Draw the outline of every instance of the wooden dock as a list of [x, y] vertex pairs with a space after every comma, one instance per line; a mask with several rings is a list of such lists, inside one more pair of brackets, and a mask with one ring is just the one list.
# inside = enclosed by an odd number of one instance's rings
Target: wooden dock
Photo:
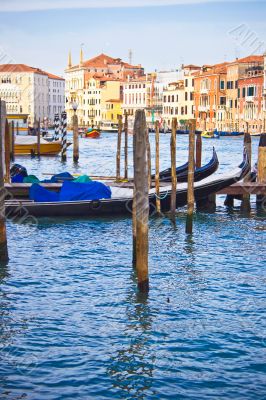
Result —
[[254, 182], [256, 183], [246, 182], [238, 182], [240, 183], [233, 184], [233, 185], [226, 188], [217, 193], [218, 195], [220, 194], [227, 195], [238, 196], [246, 194], [255, 195], [259, 195], [266, 196], [266, 183], [262, 183]]

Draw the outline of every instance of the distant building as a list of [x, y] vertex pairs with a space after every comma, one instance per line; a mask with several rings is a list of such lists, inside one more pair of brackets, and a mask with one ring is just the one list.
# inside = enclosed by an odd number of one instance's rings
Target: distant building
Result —
[[248, 130], [253, 133], [261, 133], [265, 128], [264, 116], [263, 109], [263, 97], [264, 75], [263, 67], [260, 65], [255, 66], [251, 66], [246, 69], [245, 74], [238, 81], [239, 112], [239, 130], [242, 131]]
[[172, 121], [173, 118], [177, 118], [178, 127], [183, 128], [187, 125], [187, 121], [191, 119], [195, 118], [194, 105], [194, 76], [197, 72], [201, 70], [201, 67], [193, 65], [188, 65], [182, 67], [181, 75], [182, 79], [168, 84], [163, 93], [163, 112], [162, 117], [164, 122], [164, 126], [171, 127]]
[[195, 73], [194, 78], [194, 95], [195, 115], [197, 128], [201, 130], [211, 130], [218, 129], [221, 127], [224, 120], [224, 112], [226, 108], [226, 70], [227, 62], [210, 66], [208, 65], [203, 66], [199, 72]]
[[[85, 125], [93, 123], [98, 124], [101, 119], [102, 109], [107, 109], [103, 103], [106, 100], [114, 99], [117, 100], [122, 98], [122, 87], [121, 82], [132, 77], [141, 77], [144, 73], [144, 69], [139, 65], [134, 66], [122, 61], [120, 58], [114, 58], [103, 54], [83, 62], [83, 52], [81, 49], [79, 64], [73, 66], [71, 54], [69, 54], [68, 62], [68, 66], [65, 71], [66, 85], [66, 109], [68, 117], [68, 121], [70, 124], [73, 116], [72, 102], [78, 102], [77, 116], [78, 116], [79, 125]], [[119, 90], [115, 94], [109, 93], [103, 102], [101, 98], [106, 91], [111, 93], [115, 86]], [[92, 107], [88, 110], [88, 101]], [[99, 100], [101, 103], [101, 107], [95, 107], [99, 105]], [[94, 79], [95, 82], [90, 82], [90, 79]]]
[[[0, 97], [7, 102], [7, 114], [24, 114], [28, 115], [28, 121], [29, 125], [33, 124], [35, 119], [40, 119], [41, 123], [49, 120], [52, 122], [54, 118], [54, 110], [57, 112], [64, 109], [64, 79], [48, 73], [38, 68], [31, 67], [24, 64], [4, 64], [0, 66]], [[56, 98], [54, 103], [50, 93], [56, 83]]]

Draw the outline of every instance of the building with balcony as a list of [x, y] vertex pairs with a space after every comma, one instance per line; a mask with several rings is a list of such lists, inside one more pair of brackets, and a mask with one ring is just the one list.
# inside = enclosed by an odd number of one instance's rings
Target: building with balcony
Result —
[[207, 65], [203, 66], [200, 71], [194, 72], [194, 101], [196, 124], [198, 129], [203, 130], [209, 130], [220, 129], [223, 123], [225, 116], [224, 106], [226, 106], [226, 69], [227, 63], [222, 63], [211, 66]]
[[[73, 66], [71, 54], [69, 54], [68, 61], [68, 66], [65, 71], [66, 83], [66, 108], [68, 119], [68, 123], [71, 123], [74, 112], [72, 108], [73, 101], [79, 104], [77, 113], [79, 125], [98, 125], [101, 120], [102, 105], [105, 100], [115, 99], [120, 99], [122, 87], [120, 82], [130, 78], [137, 78], [143, 76], [144, 70], [140, 65], [134, 66], [122, 61], [120, 58], [115, 58], [102, 54], [86, 61], [83, 60], [83, 52], [81, 48], [80, 55], [79, 64]], [[109, 89], [113, 86], [119, 87], [119, 93], [109, 93]], [[100, 98], [105, 95], [104, 87], [108, 87], [105, 99]], [[110, 84], [106, 82], [117, 82], [117, 84]]]
[[245, 74], [238, 81], [238, 90], [239, 112], [239, 129], [244, 132], [247, 128], [252, 133], [260, 133], [265, 131], [265, 116], [263, 110], [263, 99], [264, 77], [264, 71], [261, 65], [251, 66], [245, 70]]

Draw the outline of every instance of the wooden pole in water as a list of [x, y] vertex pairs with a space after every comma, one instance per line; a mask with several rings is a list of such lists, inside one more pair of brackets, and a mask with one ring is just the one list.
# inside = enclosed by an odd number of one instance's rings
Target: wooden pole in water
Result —
[[[0, 198], [0, 262], [5, 264], [8, 260], [8, 254], [7, 241], [6, 230], [5, 209], [4, 196], [2, 195]], [[3, 141], [5, 129], [6, 111], [6, 107], [5, 102], [0, 100], [0, 157], [0, 189], [2, 193], [4, 193], [4, 162], [3, 158], [4, 152], [3, 145]]]
[[[247, 121], [246, 126], [246, 130], [244, 134], [244, 146], [246, 149], [250, 163], [250, 165], [248, 173], [244, 178], [244, 182], [249, 182], [250, 180], [251, 167], [252, 153], [252, 148], [251, 137], [249, 131], [249, 125]], [[249, 212], [251, 208], [250, 203], [250, 196], [248, 193], [243, 195], [241, 206], [241, 210], [244, 212]]]
[[198, 133], [196, 136], [196, 168], [200, 168], [202, 164], [202, 140], [201, 133]]
[[[260, 183], [266, 183], [266, 133], [264, 133], [260, 136], [260, 140], [258, 150], [258, 170], [257, 181]], [[257, 203], [262, 205], [265, 199], [265, 196], [261, 195], [257, 195]]]
[[136, 224], [137, 226], [136, 217], [136, 189], [135, 185], [136, 167], [136, 137], [134, 133], [133, 136], [133, 165], [134, 183], [132, 207], [132, 233], [133, 237], [132, 239], [133, 243], [132, 260], [132, 264], [135, 269], [136, 267]]
[[37, 154], [39, 158], [41, 153], [40, 148], [41, 135], [40, 130], [40, 118], [37, 123]]
[[176, 212], [176, 189], [177, 185], [176, 168], [176, 139], [177, 123], [177, 119], [173, 118], [172, 122], [171, 143], [171, 178], [172, 182], [171, 201], [171, 211], [172, 217], [174, 217]]
[[194, 191], [194, 180], [195, 160], [194, 156], [195, 152], [195, 133], [196, 121], [197, 120], [193, 119], [190, 124], [189, 139], [189, 155], [188, 160], [189, 164], [188, 169], [188, 175], [187, 198], [187, 210], [186, 229], [186, 233], [188, 234], [192, 234], [193, 228], [193, 222], [194, 204], [195, 200]]
[[76, 112], [77, 111], [74, 111], [73, 120], [73, 162], [76, 163], [78, 162], [79, 158], [79, 141], [78, 124], [78, 118]]
[[128, 117], [127, 113], [125, 113], [125, 117], [124, 130], [125, 135], [124, 152], [124, 179], [128, 179]]
[[155, 177], [156, 197], [156, 210], [158, 215], [162, 214], [161, 213], [161, 209], [160, 192], [160, 174], [159, 176], [160, 170], [160, 140], [159, 123], [160, 122], [156, 121], [155, 130], [156, 154], [156, 170]]
[[19, 135], [19, 125], [17, 121], [16, 126], [16, 135]]
[[11, 124], [11, 139], [10, 154], [10, 158], [12, 162], [14, 161], [15, 157], [15, 138], [14, 125], [14, 121], [12, 121]]
[[148, 184], [149, 190], [151, 187], [151, 151], [149, 137], [149, 130], [147, 126], [146, 133], [146, 144], [147, 154], [148, 172]]
[[116, 164], [116, 179], [117, 181], [121, 180], [121, 141], [123, 125], [122, 122], [122, 116], [119, 116], [118, 123], [118, 130], [117, 141], [117, 145]]
[[147, 152], [145, 136], [147, 127], [146, 126], [145, 110], [137, 110], [136, 113], [134, 126], [135, 144], [135, 151], [134, 160], [135, 164], [134, 169], [135, 174], [134, 178], [135, 190], [136, 220], [136, 266], [138, 281], [138, 287], [141, 292], [148, 292], [149, 288], [148, 263], [148, 230], [149, 208], [149, 202], [148, 175]]
[[10, 127], [8, 123], [8, 121], [6, 118], [5, 131], [5, 177], [4, 181], [9, 183], [10, 181]]

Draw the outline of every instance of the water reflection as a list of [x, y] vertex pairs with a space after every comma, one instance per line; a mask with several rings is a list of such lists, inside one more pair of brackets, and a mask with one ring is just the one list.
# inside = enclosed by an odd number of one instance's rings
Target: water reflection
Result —
[[152, 311], [149, 304], [148, 294], [136, 292], [134, 288], [138, 285], [135, 272], [133, 271], [131, 277], [133, 284], [130, 291], [125, 300], [126, 308], [124, 320], [126, 320], [127, 324], [122, 335], [124, 339], [125, 344], [121, 345], [121, 349], [117, 350], [110, 360], [110, 365], [107, 370], [108, 373], [111, 378], [113, 388], [122, 392], [122, 399], [142, 399], [146, 398], [147, 391], [151, 389], [153, 377], [154, 364], [156, 357], [151, 345], [150, 339], [152, 331]]

